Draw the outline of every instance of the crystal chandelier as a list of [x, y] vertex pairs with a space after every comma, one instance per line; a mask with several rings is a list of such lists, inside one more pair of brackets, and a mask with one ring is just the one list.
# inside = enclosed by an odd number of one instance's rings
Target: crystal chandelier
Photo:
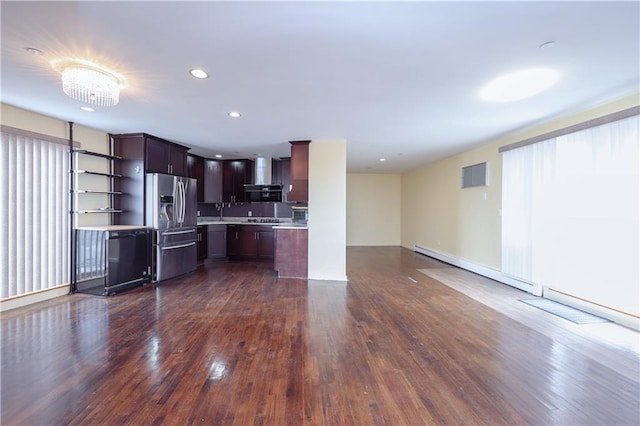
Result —
[[119, 103], [120, 88], [124, 86], [124, 79], [119, 75], [91, 62], [82, 60], [61, 60], [54, 63], [54, 68], [58, 69], [62, 73], [63, 92], [70, 97], [84, 103], [99, 106], [113, 106]]

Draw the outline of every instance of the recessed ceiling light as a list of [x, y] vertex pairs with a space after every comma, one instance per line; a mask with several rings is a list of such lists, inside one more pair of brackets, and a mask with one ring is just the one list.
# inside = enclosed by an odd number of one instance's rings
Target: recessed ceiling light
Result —
[[228, 113], [229, 116], [233, 118], [237, 118], [241, 117], [241, 114], [239, 112], [235, 111], [232, 111]]
[[35, 56], [41, 56], [43, 52], [38, 49], [31, 47], [25, 47], [25, 50], [29, 53], [33, 54]]
[[386, 161], [386, 158], [380, 158], [379, 161], [382, 162]]
[[538, 47], [541, 49], [549, 49], [555, 47], [556, 43], [555, 41], [548, 41], [544, 43], [543, 43]]
[[96, 110], [92, 108], [87, 106], [84, 106], [80, 108], [81, 110], [89, 112], [93, 112]]
[[557, 82], [559, 75], [555, 70], [543, 68], [522, 70], [501, 76], [492, 81], [483, 88], [480, 93], [481, 98], [488, 101], [503, 102], [515, 101], [533, 96], [547, 89]]
[[205, 79], [209, 77], [208, 73], [201, 69], [192, 69], [191, 71], [190, 69], [190, 74], [194, 77], [200, 79]]
[[222, 158], [223, 156], [219, 154], [217, 154], [216, 153], [215, 158]]

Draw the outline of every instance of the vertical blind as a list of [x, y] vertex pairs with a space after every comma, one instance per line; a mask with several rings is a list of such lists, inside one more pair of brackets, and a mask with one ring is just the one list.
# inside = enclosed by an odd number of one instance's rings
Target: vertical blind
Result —
[[639, 117], [634, 116], [600, 125], [503, 152], [502, 271], [518, 278], [627, 313], [639, 315], [639, 272], [638, 267], [639, 245]]
[[70, 231], [69, 210], [69, 161], [68, 146], [62, 144], [8, 131], [3, 127], [1, 134], [2, 140], [0, 148], [0, 205], [0, 242], [0, 299], [55, 287], [69, 282], [69, 235]]

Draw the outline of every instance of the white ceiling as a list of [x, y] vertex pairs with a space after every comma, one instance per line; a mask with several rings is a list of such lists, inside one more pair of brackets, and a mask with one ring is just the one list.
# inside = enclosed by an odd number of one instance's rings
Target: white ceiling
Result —
[[[216, 2], [21, 2], [1, 1], [2, 102], [112, 133], [145, 132], [192, 147], [192, 152], [209, 157], [219, 152], [228, 157], [287, 156], [290, 140], [346, 138], [349, 172], [396, 173], [480, 145], [507, 133], [636, 92], [640, 83], [640, 2]], [[130, 86], [122, 91], [119, 105], [89, 113], [79, 110], [81, 104], [63, 95], [59, 75], [48, 62], [62, 56], [84, 57], [107, 65], [126, 76]], [[553, 67], [562, 74], [558, 84], [536, 97], [511, 103], [488, 103], [478, 99], [478, 91], [490, 80], [506, 72], [532, 66]], [[210, 79], [196, 81], [187, 71], [197, 66], [209, 71]], [[539, 49], [539, 45], [553, 39], [557, 44], [553, 49]], [[240, 110], [242, 119], [230, 119], [226, 112]], [[30, 55], [24, 47], [41, 49], [43, 56]]]

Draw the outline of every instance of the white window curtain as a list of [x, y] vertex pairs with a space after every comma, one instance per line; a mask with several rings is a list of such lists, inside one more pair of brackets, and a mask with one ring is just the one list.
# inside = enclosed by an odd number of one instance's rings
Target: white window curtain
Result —
[[505, 273], [534, 284], [534, 288], [546, 287], [634, 315], [639, 313], [639, 272], [638, 268], [639, 244], [638, 206], [639, 196], [639, 120], [638, 115], [503, 152], [502, 269]]
[[2, 207], [0, 213], [0, 299], [55, 287], [69, 282], [69, 169], [68, 146], [58, 143], [6, 131], [3, 125], [0, 152], [0, 198]]

